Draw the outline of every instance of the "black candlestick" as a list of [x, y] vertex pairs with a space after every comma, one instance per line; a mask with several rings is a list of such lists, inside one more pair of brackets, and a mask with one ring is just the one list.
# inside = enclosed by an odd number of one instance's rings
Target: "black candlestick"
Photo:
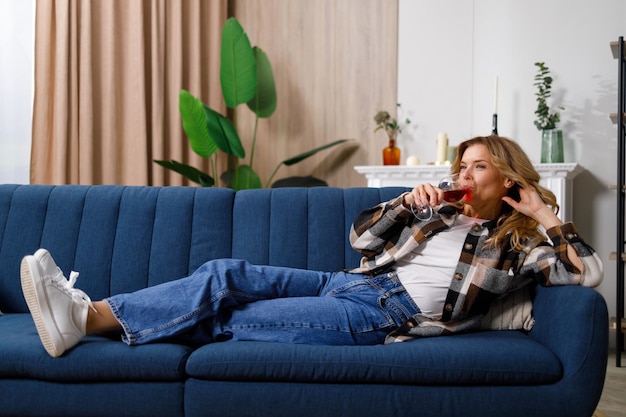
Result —
[[492, 117], [492, 129], [491, 134], [494, 135], [498, 135], [498, 127], [497, 129], [498, 121], [498, 117], [496, 113], [494, 113]]

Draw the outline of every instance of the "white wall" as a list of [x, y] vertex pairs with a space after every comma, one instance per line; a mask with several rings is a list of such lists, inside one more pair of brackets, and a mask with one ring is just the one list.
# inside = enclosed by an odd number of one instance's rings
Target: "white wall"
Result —
[[608, 302], [611, 316], [615, 315], [615, 288], [616, 264], [608, 260], [608, 254], [616, 249], [616, 194], [607, 187], [616, 182], [616, 128], [607, 116], [617, 111], [617, 62], [612, 56], [608, 43], [626, 35], [626, 2], [621, 0], [449, 0], [399, 0], [399, 73], [398, 100], [413, 123], [399, 139], [405, 157], [415, 153], [423, 163], [435, 160], [437, 132], [447, 132], [452, 145], [472, 136], [490, 134], [494, 104], [495, 77], [499, 79], [498, 110], [499, 134], [512, 138], [522, 145], [534, 162], [540, 162], [540, 133], [533, 124], [536, 105], [533, 79], [536, 72], [535, 62], [543, 60], [552, 71], [554, 105], [563, 105], [560, 128], [565, 131], [565, 162], [577, 162], [587, 170], [574, 179], [574, 220], [580, 232], [605, 261], [605, 280], [598, 289]]
[[0, 0], [0, 146], [0, 183], [29, 183], [29, 166], [31, 139], [33, 89], [34, 53], [34, 16], [35, 0]]

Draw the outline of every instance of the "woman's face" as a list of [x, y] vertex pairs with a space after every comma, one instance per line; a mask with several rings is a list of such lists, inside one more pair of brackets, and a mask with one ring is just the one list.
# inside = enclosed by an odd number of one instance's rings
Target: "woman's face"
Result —
[[499, 215], [502, 204], [501, 198], [507, 194], [508, 190], [506, 186], [507, 180], [493, 164], [490, 153], [485, 145], [479, 144], [468, 146], [464, 152], [461, 159], [460, 168], [460, 181], [463, 186], [469, 186], [472, 190], [472, 196], [470, 205], [473, 212], [473, 216], [488, 219], [494, 218]]

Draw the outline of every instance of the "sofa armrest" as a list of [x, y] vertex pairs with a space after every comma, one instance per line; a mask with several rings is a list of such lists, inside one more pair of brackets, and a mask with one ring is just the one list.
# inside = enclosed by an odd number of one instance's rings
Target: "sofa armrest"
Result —
[[598, 389], [598, 398], [603, 386], [608, 356], [608, 310], [604, 298], [595, 290], [587, 287], [577, 286], [565, 286], [545, 287], [537, 286], [534, 298], [533, 309], [536, 322], [529, 335], [537, 340], [554, 352], [560, 360], [563, 366], [563, 378], [582, 383], [584, 387]]

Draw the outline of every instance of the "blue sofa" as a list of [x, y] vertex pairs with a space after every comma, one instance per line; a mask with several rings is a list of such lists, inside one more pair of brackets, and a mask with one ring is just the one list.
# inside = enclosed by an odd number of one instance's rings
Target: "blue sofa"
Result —
[[52, 359], [43, 349], [21, 293], [19, 274], [20, 259], [40, 247], [48, 248], [63, 271], [80, 271], [77, 285], [95, 300], [185, 276], [209, 259], [225, 257], [243, 258], [255, 263], [324, 270], [337, 270], [357, 266], [360, 256], [350, 248], [347, 238], [352, 219], [363, 209], [400, 194], [401, 188], [352, 188], [268, 189], [234, 192], [228, 189], [165, 187], [0, 185], [0, 310], [4, 313], [0, 318], [0, 415], [5, 416], [291, 416], [544, 416], [591, 417], [600, 397], [606, 371], [608, 330], [606, 302], [595, 290], [581, 287], [537, 288], [534, 294], [535, 325], [531, 331], [490, 331], [423, 339], [389, 345], [357, 347], [244, 342], [218, 343], [195, 348], [171, 342], [128, 347], [114, 335], [91, 336], [60, 358]]

